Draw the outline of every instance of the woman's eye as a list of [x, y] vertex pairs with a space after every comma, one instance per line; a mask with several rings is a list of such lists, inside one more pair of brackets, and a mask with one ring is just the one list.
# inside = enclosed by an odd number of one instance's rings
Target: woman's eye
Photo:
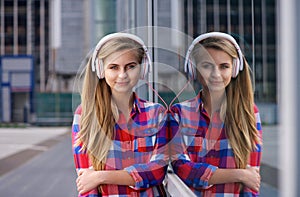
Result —
[[127, 65], [126, 69], [127, 67], [127, 71], [128, 69], [132, 69], [136, 67], [136, 64], [129, 64], [131, 65]]
[[229, 68], [229, 65], [225, 64], [222, 64], [221, 67], [221, 69], [225, 69]]
[[212, 65], [210, 64], [202, 64], [202, 66], [203, 68], [208, 69], [212, 67]]
[[118, 68], [118, 66], [114, 65], [110, 66], [109, 68], [113, 70], [117, 70]]

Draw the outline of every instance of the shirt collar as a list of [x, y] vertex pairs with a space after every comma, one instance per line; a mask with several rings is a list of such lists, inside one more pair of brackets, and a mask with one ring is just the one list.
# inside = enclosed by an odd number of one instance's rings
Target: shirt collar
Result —
[[198, 113], [200, 111], [198, 110], [203, 111], [203, 102], [201, 98], [201, 91], [199, 91], [198, 95], [196, 96], [195, 103], [196, 101], [195, 105], [195, 109]]
[[141, 103], [140, 101], [139, 103], [140, 99], [134, 91], [133, 94], [133, 111], [136, 112], [141, 113]]

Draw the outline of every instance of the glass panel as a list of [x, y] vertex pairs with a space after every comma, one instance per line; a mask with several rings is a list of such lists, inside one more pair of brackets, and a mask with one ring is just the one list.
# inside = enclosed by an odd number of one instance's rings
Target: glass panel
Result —
[[19, 54], [24, 54], [26, 53], [27, 35], [26, 29], [27, 25], [26, 1], [21, 1], [19, 2], [18, 3], [18, 46]]
[[116, 31], [116, 0], [106, 1], [108, 0], [98, 0], [100, 1], [95, 1], [94, 11], [95, 23], [95, 34], [96, 40], [98, 40], [105, 35], [112, 32]]

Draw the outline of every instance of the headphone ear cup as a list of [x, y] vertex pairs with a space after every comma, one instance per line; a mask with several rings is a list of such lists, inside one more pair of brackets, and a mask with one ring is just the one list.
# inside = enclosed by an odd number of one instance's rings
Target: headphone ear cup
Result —
[[99, 75], [100, 73], [99, 78], [102, 79], [104, 78], [104, 64], [102, 59], [100, 60], [99, 61]]
[[103, 79], [104, 77], [104, 68], [103, 61], [100, 59], [96, 58], [94, 63], [95, 65], [95, 67], [96, 73], [99, 79]]
[[140, 74], [140, 79], [145, 79], [147, 75], [149, 68], [148, 69], [149, 65], [148, 57], [145, 55], [142, 60], [141, 65], [141, 72], [140, 70], [141, 76]]
[[189, 77], [194, 80], [198, 77], [195, 76], [197, 76], [196, 74], [196, 70], [193, 58], [190, 57], [188, 61], [188, 69]]
[[233, 67], [232, 76], [233, 78], [237, 77], [237, 75], [239, 71], [239, 59], [238, 58], [234, 58], [233, 61]]

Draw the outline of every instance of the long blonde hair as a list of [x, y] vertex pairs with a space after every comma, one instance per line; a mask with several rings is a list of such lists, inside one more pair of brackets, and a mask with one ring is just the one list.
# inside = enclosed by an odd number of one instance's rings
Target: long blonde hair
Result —
[[[111, 93], [111, 89], [104, 79], [99, 79], [94, 71], [92, 73], [91, 64], [91, 58], [87, 64], [85, 70], [85, 74], [82, 88], [81, 99], [82, 114], [81, 115], [79, 137], [76, 143], [78, 144], [82, 144], [82, 151], [87, 151], [88, 155], [95, 170], [103, 170], [108, 152], [115, 134], [115, 125], [118, 119], [119, 115], [116, 105], [113, 101]], [[118, 52], [124, 50], [132, 50], [136, 56], [139, 63], [141, 63], [144, 56], [144, 51], [141, 45], [132, 39], [124, 37], [117, 37], [119, 38], [114, 38], [106, 42], [100, 49], [97, 55], [103, 62], [107, 57], [115, 52]]]
[[[256, 126], [256, 120], [254, 112], [254, 98], [250, 74], [249, 66], [245, 58], [243, 56], [244, 69], [240, 72], [236, 78], [232, 78], [230, 83], [226, 88], [226, 98], [224, 102], [221, 107], [221, 118], [224, 113], [224, 121], [226, 129], [226, 134], [229, 140], [229, 142], [233, 150], [236, 163], [238, 168], [246, 168], [247, 164], [250, 154], [256, 147], [256, 143], [260, 143]], [[223, 38], [211, 37], [204, 40], [199, 44], [196, 45], [195, 49], [199, 54], [199, 50], [203, 49], [210, 48], [223, 51], [228, 54], [233, 58], [238, 58], [238, 55], [236, 49], [233, 44], [229, 41]], [[196, 53], [195, 58], [198, 57]]]

